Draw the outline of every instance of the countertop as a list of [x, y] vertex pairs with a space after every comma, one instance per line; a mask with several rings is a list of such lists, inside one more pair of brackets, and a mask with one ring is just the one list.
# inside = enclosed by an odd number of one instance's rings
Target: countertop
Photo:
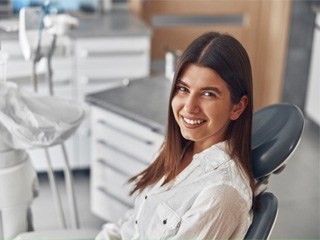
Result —
[[157, 77], [148, 77], [133, 81], [127, 86], [123, 86], [88, 95], [86, 97], [86, 101], [92, 104], [113, 112], [151, 128], [156, 132], [164, 135], [167, 118], [168, 103], [171, 86], [171, 82], [163, 76]]
[[[150, 36], [151, 32], [146, 26], [143, 21], [139, 19], [135, 16], [128, 10], [124, 9], [115, 9], [102, 15], [96, 13], [90, 14], [75, 14], [75, 16], [79, 21], [79, 25], [77, 28], [69, 30], [68, 36], [73, 39], [82, 38], [91, 38], [117, 36], [138, 36], [145, 35]], [[2, 23], [0, 25], [0, 40], [13, 40], [18, 39], [18, 17], [14, 18], [6, 19], [1, 19]], [[15, 31], [8, 32], [1, 28], [1, 25], [7, 26], [11, 24], [12, 28], [17, 30]]]
[[87, 15], [83, 15], [79, 17], [79, 27], [75, 29], [70, 31], [68, 35], [72, 38], [86, 38], [112, 36], [138, 36], [145, 35], [150, 36], [151, 32], [142, 21], [132, 14], [130, 11], [121, 9], [123, 10], [114, 10], [107, 12], [101, 16], [97, 14]]

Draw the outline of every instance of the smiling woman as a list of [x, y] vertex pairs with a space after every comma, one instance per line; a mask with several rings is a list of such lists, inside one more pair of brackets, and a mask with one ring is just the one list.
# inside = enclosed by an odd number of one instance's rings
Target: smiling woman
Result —
[[215, 32], [211, 32], [203, 35], [193, 41], [182, 55], [178, 63], [171, 90], [165, 141], [156, 160], [144, 171], [129, 180], [135, 184], [131, 194], [138, 192], [134, 208], [120, 224], [107, 223], [96, 239], [165, 239], [169, 238], [180, 239], [243, 239], [252, 221], [252, 213], [253, 193], [255, 188], [251, 165], [252, 89], [252, 76], [249, 58], [245, 50], [239, 42], [231, 36]]
[[231, 95], [227, 84], [215, 71], [207, 67], [203, 67], [193, 64], [189, 64], [184, 70], [181, 75], [180, 80], [177, 81], [175, 94], [172, 100], [172, 108], [176, 121], [180, 128], [182, 136], [186, 139], [194, 142], [193, 150], [193, 154], [198, 153], [215, 144], [225, 140], [226, 131], [231, 121], [238, 119], [241, 114], [246, 107], [248, 98], [246, 96], [242, 96], [241, 100], [236, 104], [231, 103]]

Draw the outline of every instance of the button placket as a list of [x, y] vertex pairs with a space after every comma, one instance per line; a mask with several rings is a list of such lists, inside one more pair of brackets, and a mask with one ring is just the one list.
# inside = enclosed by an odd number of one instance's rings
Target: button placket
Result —
[[[138, 223], [138, 219], [140, 218], [142, 210], [144, 207], [144, 205], [146, 201], [144, 200], [142, 200], [137, 212], [136, 216], [135, 225], [139, 224]], [[145, 197], [147, 196], [146, 194]]]

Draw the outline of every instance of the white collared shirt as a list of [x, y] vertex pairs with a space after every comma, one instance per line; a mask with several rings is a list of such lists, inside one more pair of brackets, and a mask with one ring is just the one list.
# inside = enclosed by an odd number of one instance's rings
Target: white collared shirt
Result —
[[252, 201], [252, 192], [247, 179], [234, 162], [225, 151], [225, 143], [221, 142], [193, 156], [192, 162], [178, 175], [174, 181], [169, 184], [161, 186], [163, 180], [141, 192], [136, 198], [134, 209], [128, 212], [127, 217], [117, 224], [113, 223], [108, 223], [104, 225], [96, 240], [135, 239], [207, 239], [243, 239], [252, 221], [252, 215], [251, 211]]

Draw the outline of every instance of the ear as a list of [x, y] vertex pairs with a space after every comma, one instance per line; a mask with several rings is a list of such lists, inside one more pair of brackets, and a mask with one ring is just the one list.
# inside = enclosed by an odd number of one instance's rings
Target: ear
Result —
[[237, 120], [240, 116], [247, 106], [248, 102], [248, 98], [245, 94], [244, 96], [242, 96], [240, 101], [239, 102], [239, 103], [233, 105], [230, 116], [231, 121], [232, 120]]

